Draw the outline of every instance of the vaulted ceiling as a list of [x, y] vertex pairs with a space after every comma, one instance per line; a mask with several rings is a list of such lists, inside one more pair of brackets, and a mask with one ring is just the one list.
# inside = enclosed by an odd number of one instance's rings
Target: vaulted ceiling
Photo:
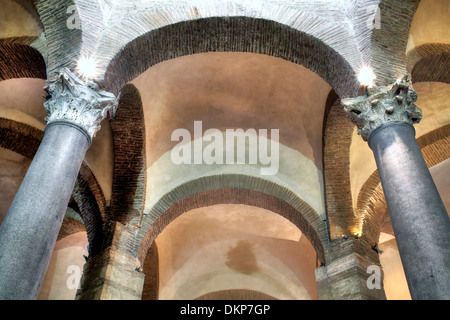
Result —
[[[450, 3], [445, 0], [397, 1], [372, 1], [380, 10], [380, 29], [366, 27], [376, 16], [376, 10], [369, 10], [363, 1], [340, 1], [322, 0], [311, 5], [309, 1], [258, 1], [221, 3], [217, 1], [140, 1], [134, 5], [121, 1], [60, 1], [62, 6], [51, 6], [48, 1], [3, 0], [0, 15], [0, 125], [0, 223], [25, 173], [45, 127], [44, 84], [63, 65], [75, 70], [80, 56], [95, 57], [98, 69], [97, 81], [119, 96], [120, 105], [115, 119], [104, 121], [85, 158], [78, 194], [74, 194], [70, 207], [82, 211], [77, 202], [91, 200], [92, 212], [80, 212], [87, 227], [90, 242], [102, 236], [90, 231], [96, 223], [104, 223], [108, 214], [119, 221], [139, 226], [139, 240], [156, 240], [161, 256], [164, 298], [176, 297], [196, 266], [184, 255], [189, 251], [207, 266], [198, 277], [207, 284], [207, 273], [215, 271], [225, 290], [229, 270], [224, 267], [236, 256], [252, 251], [258, 264], [276, 261], [293, 272], [292, 281], [302, 281], [295, 270], [314, 268], [317, 259], [327, 260], [327, 241], [349, 234], [362, 233], [367, 210], [376, 209], [386, 213], [372, 152], [342, 111], [338, 99], [358, 94], [357, 72], [365, 65], [373, 66], [379, 83], [394, 79], [404, 72], [410, 72], [424, 117], [416, 129], [417, 137], [445, 204], [449, 209], [449, 186], [445, 178], [449, 173], [450, 77], [449, 73], [450, 35], [449, 21]], [[279, 129], [279, 170], [275, 176], [260, 177], [259, 170], [263, 165], [177, 166], [171, 160], [171, 152], [178, 143], [170, 138], [174, 130], [184, 128], [194, 135], [194, 121], [202, 121], [203, 129]], [[275, 199], [282, 200], [295, 212], [304, 213], [301, 221], [275, 215]], [[66, 23], [70, 14], [60, 8], [76, 5], [82, 29], [69, 29]], [[240, 194], [241, 203], [215, 201], [213, 196], [222, 199], [227, 195], [207, 192], [228, 188]], [[264, 204], [246, 202], [245, 197], [234, 189], [255, 191], [268, 195]], [[315, 297], [308, 282], [299, 293], [277, 291], [280, 297]], [[304, 250], [308, 266], [287, 258], [296, 250]], [[288, 244], [275, 261], [269, 253], [278, 242]], [[189, 204], [167, 218], [164, 213], [185, 199]], [[202, 244], [196, 252], [183, 241], [183, 236]], [[147, 247], [132, 248], [144, 263]], [[209, 293], [193, 289], [190, 299]], [[165, 227], [155, 231], [149, 227], [156, 222]], [[202, 221], [215, 231], [214, 235], [205, 230]], [[271, 268], [266, 275], [277, 277]], [[217, 261], [213, 259], [209, 252], [217, 253]], [[237, 264], [235, 270], [248, 267]], [[369, 235], [378, 241], [379, 234]], [[256, 227], [254, 233], [244, 229]], [[265, 237], [276, 239], [270, 244]], [[218, 240], [218, 234], [228, 238]], [[257, 216], [268, 217], [262, 221]]]

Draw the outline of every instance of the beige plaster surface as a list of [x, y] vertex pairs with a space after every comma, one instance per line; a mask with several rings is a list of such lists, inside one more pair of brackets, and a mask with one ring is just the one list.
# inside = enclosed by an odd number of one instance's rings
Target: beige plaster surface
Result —
[[131, 82], [141, 91], [146, 126], [147, 154], [147, 164], [151, 165], [165, 153], [173, 148], [177, 143], [170, 140], [172, 132], [181, 127], [193, 132], [193, 121], [202, 121], [204, 130], [211, 128], [222, 130], [226, 128], [280, 129], [280, 142], [300, 152], [313, 161], [318, 168], [322, 169], [322, 124], [326, 99], [331, 87], [316, 74], [301, 66], [281, 59], [258, 54], [246, 53], [215, 53], [196, 54], [166, 61], [153, 66]]
[[[331, 87], [317, 75], [302, 66], [281, 59], [263, 55], [247, 53], [221, 53], [217, 52], [191, 55], [163, 62], [152, 67], [132, 81], [141, 93], [146, 127], [147, 184], [146, 213], [156, 203], [160, 196], [186, 181], [203, 176], [225, 173], [245, 174], [275, 180], [297, 193], [321, 215], [324, 215], [322, 171], [322, 129], [325, 103]], [[203, 132], [209, 129], [217, 129], [223, 131], [227, 129], [269, 129], [279, 129], [280, 165], [278, 175], [261, 177], [258, 166], [246, 165], [174, 165], [169, 152], [180, 142], [171, 140], [172, 132], [177, 129], [187, 129], [194, 140], [194, 121], [201, 121]]]
[[[234, 174], [245, 175], [266, 180], [286, 188], [290, 190], [313, 208], [321, 218], [325, 219], [325, 207], [323, 195], [323, 181], [322, 172], [316, 167], [312, 161], [299, 152], [280, 143], [277, 148], [279, 155], [279, 165], [278, 172], [273, 175], [261, 175], [261, 169], [269, 167], [260, 163], [252, 165], [248, 164], [206, 164], [201, 165], [193, 164], [184, 164], [176, 165], [172, 160], [170, 151], [167, 152], [149, 167], [147, 169], [147, 180], [145, 213], [148, 213], [159, 200], [173, 189], [193, 179], [208, 176], [227, 174]], [[191, 143], [191, 150], [195, 149], [193, 148], [195, 141]], [[210, 142], [202, 142], [206, 146]], [[248, 155], [249, 150], [247, 145], [246, 152]]]
[[450, 159], [448, 159], [430, 168], [430, 171], [439, 193], [446, 209], [450, 216]]
[[[12, 79], [0, 81], [0, 106], [9, 108], [26, 114], [36, 120], [32, 123], [27, 123], [39, 129], [43, 128], [46, 124], [44, 119], [48, 115], [43, 105], [46, 100], [42, 97], [47, 94], [43, 89], [45, 82], [43, 79], [19, 78], [20, 79]], [[2, 112], [0, 110], [0, 116], [2, 116]], [[38, 126], [36, 122], [41, 124]], [[18, 119], [19, 122], [23, 122]]]
[[83, 255], [87, 256], [86, 244], [88, 244], [86, 232], [78, 232], [62, 239], [56, 243], [40, 292], [38, 296], [38, 300], [74, 300], [85, 261]]
[[387, 300], [412, 300], [409, 291], [401, 261], [396, 241], [394, 238], [390, 240], [379, 244], [379, 249], [383, 252], [379, 255], [384, 274], [384, 281], [383, 283]]
[[421, 0], [414, 16], [411, 24], [409, 37], [406, 52], [407, 53], [414, 48], [427, 43], [441, 43], [450, 44], [450, 1], [446, 0]]
[[17, 3], [13, 1], [7, 0], [2, 0], [0, 3], [1, 7], [0, 14], [0, 38], [5, 38], [27, 36], [39, 36], [42, 31], [38, 24], [28, 12]]
[[317, 292], [314, 272], [316, 261], [316, 254], [311, 244], [294, 225], [284, 218], [270, 211], [245, 205], [215, 205], [210, 207], [200, 208], [184, 213], [163, 230], [156, 240], [159, 254], [160, 292], [159, 299], [192, 299], [212, 291], [231, 289], [246, 289], [259, 291], [280, 299], [317, 299]]

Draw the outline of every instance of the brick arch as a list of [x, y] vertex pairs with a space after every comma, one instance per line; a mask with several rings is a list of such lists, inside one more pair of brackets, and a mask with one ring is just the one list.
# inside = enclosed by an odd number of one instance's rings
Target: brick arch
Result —
[[335, 50], [314, 36], [274, 21], [245, 17], [214, 17], [180, 22], [168, 25], [149, 32], [136, 38], [125, 46], [109, 63], [104, 78], [107, 89], [115, 93], [119, 92], [121, 87], [155, 64], [186, 55], [209, 52], [245, 52], [263, 54], [287, 60], [302, 65], [316, 73], [332, 86], [336, 93], [341, 97], [354, 96], [359, 88], [359, 83], [349, 62]]
[[[104, 236], [104, 227], [107, 216], [106, 202], [100, 187], [93, 174], [85, 162], [83, 162], [72, 195], [73, 198], [80, 210], [80, 215], [84, 223], [86, 229], [89, 242], [89, 256], [94, 255], [102, 250]], [[0, 147], [13, 151], [29, 159], [33, 159], [43, 138], [44, 132], [29, 125], [12, 120], [0, 117]]]
[[243, 175], [234, 175], [228, 174], [199, 178], [188, 182], [174, 189], [163, 197], [159, 201], [144, 218], [134, 238], [135, 245], [133, 249], [134, 253], [144, 266], [145, 257], [153, 242], [166, 226], [183, 213], [198, 208], [221, 204], [243, 204], [262, 208], [278, 214], [293, 223], [308, 239], [315, 249], [320, 262], [325, 263], [328, 259], [328, 236], [325, 223], [310, 206], [291, 191], [272, 182], [259, 178]]
[[228, 290], [221, 290], [208, 293], [198, 297], [193, 300], [279, 300], [272, 296], [259, 291], [247, 289], [230, 289]]
[[395, 0], [381, 0], [379, 4], [380, 18], [380, 28], [373, 29], [371, 40], [371, 64], [377, 77], [375, 82], [380, 85], [385, 85], [393, 82], [407, 73], [406, 58], [405, 54], [408, 41], [410, 27], [415, 13], [421, 0]]
[[332, 99], [331, 105], [324, 121], [323, 140], [323, 172], [324, 178], [325, 200], [330, 241], [340, 238], [343, 234], [349, 236], [354, 235], [354, 230], [358, 225], [358, 219], [355, 215], [353, 210], [351, 189], [350, 186], [350, 150], [354, 129], [354, 125], [348, 118], [348, 116], [341, 104], [339, 99]]
[[33, 158], [39, 146], [44, 134], [43, 131], [26, 124], [18, 122], [13, 120], [0, 117], [0, 147], [13, 151], [29, 159]]
[[406, 60], [408, 69], [411, 73], [412, 83], [428, 81], [450, 83], [450, 44], [442, 43], [428, 43], [419, 46], [409, 51]]
[[[362, 239], [368, 241], [372, 246], [378, 243], [378, 239], [381, 231], [382, 226], [388, 216], [387, 206], [379, 176], [377, 169], [367, 180], [362, 187], [358, 197], [357, 209], [364, 218], [362, 228]], [[429, 168], [436, 165], [445, 160], [450, 158], [450, 124], [427, 133], [417, 139], [417, 141], [421, 150], [426, 163]]]
[[138, 89], [133, 84], [126, 84], [121, 90], [118, 108], [114, 118], [110, 120], [110, 124], [113, 138], [114, 162], [111, 204], [111, 218], [116, 221], [128, 222], [133, 219], [141, 217], [145, 206], [146, 168], [145, 139], [145, 123], [141, 97]]
[[91, 170], [83, 160], [83, 162], [72, 193], [73, 198], [80, 210], [80, 215], [85, 226], [89, 243], [89, 259], [99, 253], [104, 249], [106, 234], [108, 232], [107, 223], [109, 216], [109, 212], [106, 206], [106, 201], [100, 186]]
[[61, 228], [57, 238], [57, 241], [61, 240], [66, 237], [79, 232], [86, 232], [86, 229], [83, 223], [73, 218], [65, 217], [63, 220]]
[[40, 52], [26, 44], [26, 43], [30, 41], [29, 36], [17, 39], [0, 39], [0, 81], [17, 78], [33, 78], [46, 79], [46, 66], [45, 61]]

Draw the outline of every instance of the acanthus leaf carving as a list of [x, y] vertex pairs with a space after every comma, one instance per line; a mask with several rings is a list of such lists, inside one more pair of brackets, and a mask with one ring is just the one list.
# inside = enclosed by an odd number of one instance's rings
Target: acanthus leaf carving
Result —
[[351, 121], [357, 126], [357, 130], [364, 140], [367, 141], [370, 133], [381, 125], [391, 122], [405, 122], [411, 124], [419, 123], [422, 118], [422, 110], [413, 103], [417, 101], [417, 94], [408, 83], [407, 75], [393, 84], [388, 86], [379, 86], [367, 89], [367, 94], [352, 98], [343, 99], [341, 102]]
[[67, 121], [75, 124], [83, 128], [92, 138], [100, 128], [100, 123], [108, 116], [108, 112], [113, 117], [116, 111], [118, 103], [116, 97], [111, 93], [100, 89], [97, 83], [90, 81], [85, 82], [78, 78], [67, 68], [60, 69], [58, 78], [52, 82], [48, 82], [44, 88], [47, 93], [45, 97], [47, 101], [43, 103], [48, 115], [45, 120], [48, 124], [55, 121]]

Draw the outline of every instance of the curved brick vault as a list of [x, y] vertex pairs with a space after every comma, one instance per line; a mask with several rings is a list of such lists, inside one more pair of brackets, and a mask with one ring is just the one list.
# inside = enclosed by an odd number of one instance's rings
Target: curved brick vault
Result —
[[138, 90], [133, 84], [127, 84], [122, 88], [119, 102], [119, 106], [114, 118], [110, 122], [113, 137], [114, 155], [113, 183], [112, 187], [111, 208], [111, 217], [117, 221], [128, 221], [136, 216], [140, 217], [143, 212], [145, 204], [145, 189], [146, 185], [145, 172], [146, 165], [145, 148], [145, 124], [141, 98]]
[[57, 241], [58, 241], [66, 237], [79, 232], [86, 232], [86, 230], [83, 223], [75, 219], [71, 218], [65, 217], [62, 224], [61, 229], [58, 235]]
[[0, 39], [0, 81], [9, 79], [20, 78], [33, 78], [46, 79], [46, 67], [44, 59], [40, 53], [35, 49], [23, 43], [29, 42], [29, 38], [21, 38], [15, 39], [9, 38], [11, 39]]
[[[341, 55], [321, 41], [310, 35], [273, 21], [243, 17], [230, 17], [226, 18], [212, 18], [181, 22], [157, 29], [139, 37], [126, 45], [114, 58], [110, 63], [105, 74], [105, 86], [112, 92], [119, 92], [122, 86], [133, 79], [153, 65], [163, 61], [191, 54], [209, 52], [245, 52], [263, 54], [280, 58], [302, 65], [316, 73], [333, 87], [336, 93], [342, 97], [352, 96], [356, 94], [359, 88], [359, 83], [351, 66]], [[207, 35], [203, 30], [208, 30]]]
[[[150, 66], [162, 61], [184, 55], [217, 50], [254, 52], [278, 56], [287, 60], [305, 65], [322, 76], [329, 82], [342, 76], [349, 78], [354, 82], [354, 76], [347, 62], [332, 49], [313, 37], [276, 22], [261, 19], [234, 17], [232, 18], [211, 18], [177, 23], [153, 31], [132, 41], [114, 59], [109, 66], [106, 76], [117, 78], [117, 71], [130, 67], [132, 71], [126, 76], [131, 79]], [[45, 69], [45, 63], [38, 51], [24, 44], [30, 43], [33, 39], [3, 39], [0, 52], [16, 60], [8, 60], [8, 68], [2, 68], [2, 79], [26, 77], [46, 78]], [[445, 80], [448, 76], [443, 68], [440, 75], [433, 74], [434, 78], [421, 72], [437, 59], [447, 61], [448, 44], [425, 44], [410, 51], [406, 59], [399, 57], [399, 61], [406, 62], [407, 67], [412, 69], [413, 81], [428, 81]], [[407, 5], [400, 2], [392, 4], [382, 1], [380, 6], [382, 14], [389, 9], [391, 13], [388, 17], [383, 17], [382, 21], [385, 32], [389, 32], [394, 25], [393, 20], [398, 16], [394, 13], [403, 13], [401, 23], [410, 25], [414, 13], [418, 6], [419, 1], [413, 1]], [[288, 45], [292, 40], [296, 43], [306, 45], [307, 50], [316, 50], [322, 53], [325, 58], [334, 57], [345, 64], [343, 70], [337, 70], [333, 68], [327, 73], [320, 69], [323, 61], [306, 58], [310, 55], [310, 51], [298, 52], [300, 45]], [[380, 46], [384, 46], [390, 38], [382, 34], [382, 29], [374, 29], [372, 39], [375, 50]], [[151, 61], [137, 61], [133, 52], [143, 49], [143, 45], [149, 43], [153, 44], [145, 48], [151, 48], [148, 56], [152, 57]], [[213, 40], [203, 41], [196, 37], [205, 26], [211, 30]], [[332, 224], [333, 212], [342, 211], [342, 200], [340, 207], [329, 207], [333, 200], [329, 199], [327, 203], [329, 218], [328, 223]], [[38, 1], [37, 6], [38, 12], [42, 15], [51, 11], [54, 7], [46, 7], [43, 3]], [[249, 40], [242, 39], [242, 31], [250, 27], [254, 38]], [[268, 28], [276, 33], [276, 37], [269, 37], [256, 31]], [[348, 214], [348, 220], [336, 234], [340, 234], [342, 230], [353, 224], [353, 218]], [[325, 127], [324, 132], [338, 129], [333, 126], [333, 116], [329, 120], [331, 127]], [[397, 41], [396, 46], [406, 46], [407, 36]], [[271, 46], [267, 45], [267, 41], [276, 43], [280, 49], [275, 52]], [[172, 43], [159, 41], [164, 36], [171, 36]], [[33, 62], [34, 67], [30, 68], [29, 63], [25, 69], [20, 65], [28, 61]], [[337, 187], [327, 182], [328, 188], [327, 194]], [[60, 38], [66, 35], [55, 33], [46, 36]], [[223, 41], [224, 37], [232, 36], [234, 41]], [[174, 37], [181, 34], [189, 34], [183, 39]], [[142, 179], [142, 173], [139, 178], [133, 174], [131, 180]], [[219, 34], [218, 29], [225, 29], [227, 33]], [[70, 1], [60, 1], [66, 5], [74, 4]], [[330, 182], [325, 169], [325, 180]], [[61, 23], [66, 17], [60, 16]], [[341, 195], [346, 196], [344, 191], [340, 191]], [[125, 67], [122, 62], [129, 62]], [[325, 141], [332, 139], [325, 136]], [[328, 148], [324, 147], [325, 153]], [[44, 18], [44, 27], [46, 22]]]
[[406, 60], [408, 68], [411, 72], [412, 81], [413, 83], [426, 81], [450, 83], [450, 44], [440, 43], [428, 43], [416, 47], [408, 52]]
[[325, 116], [325, 122], [323, 136], [323, 165], [325, 193], [325, 198], [327, 213], [327, 220], [329, 231], [331, 241], [344, 235], [348, 236], [353, 235], [358, 228], [359, 223], [358, 218], [353, 211], [352, 202], [352, 197], [350, 185], [350, 150], [354, 126], [348, 118], [339, 100], [332, 99], [329, 111]]
[[192, 180], [176, 188], [164, 196], [142, 220], [140, 227], [137, 231], [133, 241], [132, 252], [144, 264], [146, 255], [154, 240], [169, 223], [185, 212], [193, 209], [220, 204], [243, 204], [263, 208], [279, 214], [291, 222], [302, 231], [316, 250], [319, 261], [324, 264], [327, 260], [328, 236], [326, 225], [312, 208], [289, 190], [266, 180], [249, 176], [235, 174], [211, 176]]
[[448, 18], [448, 13], [450, 8], [448, 0], [421, 0], [414, 15], [409, 32], [408, 42], [406, 50], [406, 59], [407, 69], [411, 74], [413, 82], [431, 81], [449, 83], [450, 81], [450, 40], [448, 32], [450, 24]]
[[[109, 221], [128, 222], [132, 216], [140, 216], [140, 227], [137, 231], [137, 242], [129, 245], [142, 263], [157, 235], [177, 217], [189, 210], [217, 204], [238, 203], [264, 208], [280, 214], [298, 227], [307, 237], [314, 247], [321, 263], [328, 263], [328, 243], [344, 234], [353, 234], [355, 226], [362, 226], [362, 242], [372, 245], [376, 244], [381, 230], [388, 216], [386, 204], [377, 171], [373, 172], [358, 194], [357, 212], [353, 212], [349, 172], [350, 161], [349, 154], [354, 127], [348, 119], [337, 99], [357, 94], [359, 87], [355, 74], [356, 57], [351, 63], [333, 46], [310, 33], [301, 31], [281, 22], [251, 17], [236, 17], [213, 17], [170, 23], [138, 36], [124, 46], [108, 63], [104, 77], [106, 89], [121, 94], [119, 108], [115, 118], [110, 121], [114, 146], [114, 171], [111, 202], [110, 208], [95, 177], [87, 164], [83, 163], [73, 192], [70, 206], [76, 207], [84, 221], [90, 245], [90, 257], [99, 253], [108, 245]], [[262, 179], [241, 175], [229, 175], [205, 177], [190, 181], [166, 194], [145, 216], [145, 147], [145, 127], [139, 91], [132, 85], [127, 83], [157, 63], [192, 54], [217, 51], [226, 52], [249, 52], [281, 58], [301, 65], [316, 73], [332, 86], [333, 90], [324, 117], [323, 140], [323, 169], [327, 216], [326, 222], [322, 221], [314, 210], [289, 190]], [[375, 68], [378, 82], [390, 82], [403, 73], [411, 72], [413, 82], [434, 81], [450, 83], [450, 46], [444, 43], [428, 43], [415, 47], [405, 55], [409, 29], [420, 0], [389, 1], [380, 0], [381, 28], [361, 34], [355, 30], [364, 59]], [[52, 44], [47, 64], [39, 51], [31, 47], [34, 37], [0, 39], [0, 80], [19, 78], [47, 79], [47, 74], [62, 66], [74, 67], [74, 61], [87, 49], [99, 45], [90, 33], [75, 29], [68, 32], [66, 26], [67, 14], [59, 8], [77, 4], [82, 24], [93, 20], [92, 30], [101, 30], [103, 17], [94, 21], [91, 16], [104, 14], [95, 0], [88, 6], [86, 1], [59, 0], [57, 4], [47, 5], [46, 1], [38, 0], [36, 4], [47, 42]], [[0, 118], [0, 146], [32, 159], [44, 133], [33, 127], [10, 119]], [[450, 157], [450, 124], [417, 138], [428, 166], [432, 167]], [[77, 219], [65, 218], [58, 240], [84, 228]], [[357, 10], [365, 11], [367, 7], [360, 5]]]
[[406, 60], [405, 54], [407, 46], [410, 27], [415, 13], [419, 5], [420, 0], [401, 1], [381, 0], [379, 4], [380, 15], [379, 28], [373, 29], [371, 40], [371, 64], [377, 77], [376, 84], [385, 85], [393, 82], [407, 73]]
[[[208, 20], [212, 22], [203, 38], [213, 36], [208, 49], [219, 51], [220, 47], [234, 42], [233, 46], [242, 39], [225, 40], [217, 42], [214, 35], [219, 20], [244, 20], [265, 21], [279, 25], [299, 32], [300, 37], [306, 34], [326, 45], [322, 48], [306, 40], [299, 48], [294, 41], [295, 46], [283, 48], [283, 44], [275, 42], [273, 47], [281, 57], [291, 51], [297, 51], [313, 49], [316, 56], [336, 62], [336, 70], [340, 67], [338, 62], [334, 60], [334, 54], [329, 52], [339, 52], [342, 61], [350, 64], [354, 70], [359, 69], [363, 63], [361, 51], [367, 52], [368, 43], [361, 45], [350, 39], [353, 31], [347, 28], [347, 24], [370, 20], [372, 14], [361, 5], [354, 13], [352, 8], [355, 4], [340, 4], [335, 7], [329, 7], [331, 15], [320, 10], [316, 10], [316, 6], [305, 6], [301, 3], [275, 3], [271, 1], [262, 1], [258, 3], [245, 4], [237, 1], [231, 1], [225, 4], [219, 1], [212, 3], [187, 3], [183, 1], [174, 1], [170, 3], [159, 2], [142, 4], [138, 3], [131, 7], [118, 2], [108, 4], [101, 1], [71, 0], [60, 0], [55, 4], [49, 4], [48, 1], [39, 0], [34, 2], [47, 43], [55, 44], [48, 48], [48, 68], [49, 78], [53, 79], [61, 65], [75, 70], [77, 59], [82, 56], [94, 56], [98, 60], [101, 73], [98, 80], [103, 80], [105, 70], [110, 62], [127, 44], [135, 41], [134, 39], [142, 37], [146, 29], [155, 32], [168, 28], [175, 32], [170, 35], [177, 37], [182, 46], [188, 46], [185, 40], [176, 35], [177, 25], [184, 24], [191, 26]], [[272, 54], [269, 45], [273, 32], [261, 33], [263, 29], [252, 23], [253, 27], [247, 30], [257, 29], [258, 41], [243, 46], [255, 47], [252, 51], [247, 48], [246, 52], [256, 52], [258, 46], [265, 47], [266, 54]], [[76, 20], [80, 23], [81, 28], [68, 28], [67, 19]], [[77, 8], [74, 13], [59, 8]], [[70, 41], [73, 46], [63, 46], [64, 41]], [[81, 32], [82, 28], [89, 28], [89, 32]], [[310, 61], [303, 61], [306, 67]], [[357, 29], [357, 39], [361, 28]], [[118, 29], [122, 36], [117, 37]], [[343, 88], [336, 88], [339, 93]], [[174, 56], [180, 56], [174, 51]], [[124, 18], [123, 12], [128, 13]], [[133, 61], [137, 57], [130, 57]]]
[[[163, 229], [178, 216], [191, 209], [216, 204], [237, 203], [250, 205], [267, 209], [277, 213], [286, 218], [297, 226], [301, 231], [305, 233], [318, 252], [319, 259], [324, 262], [326, 258], [326, 244], [328, 240], [328, 235], [325, 224], [314, 211], [304, 202], [288, 190], [265, 180], [243, 175], [228, 175], [202, 178], [189, 181], [184, 185], [177, 187], [163, 197], [159, 201], [148, 214], [144, 215], [146, 177], [143, 173], [146, 167], [145, 162], [145, 145], [143, 138], [145, 131], [145, 125], [142, 113], [142, 104], [138, 89], [131, 84], [126, 84], [121, 91], [118, 110], [114, 118], [110, 121], [113, 134], [115, 157], [113, 188], [113, 195], [111, 203], [111, 219], [125, 223], [140, 215], [140, 225], [133, 243], [141, 243], [138, 253], [139, 259], [143, 262], [152, 242]], [[337, 95], [333, 94], [328, 103], [335, 101]], [[134, 247], [134, 255], [138, 248]]]
[[[62, 67], [75, 68], [77, 59], [79, 58], [82, 41], [82, 30], [79, 28], [68, 29], [67, 22], [70, 15], [67, 14], [67, 10], [70, 6], [75, 5], [75, 1], [69, 0], [60, 0], [51, 3], [45, 0], [34, 1], [36, 10], [38, 14], [44, 30], [45, 36], [45, 40], [47, 44], [53, 44], [48, 48], [47, 67], [47, 77], [50, 81], [52, 76], [56, 75], [58, 70]], [[75, 12], [76, 17], [79, 18], [78, 12]], [[65, 11], [60, 9], [65, 7]], [[65, 45], [68, 43], [72, 45]]]

